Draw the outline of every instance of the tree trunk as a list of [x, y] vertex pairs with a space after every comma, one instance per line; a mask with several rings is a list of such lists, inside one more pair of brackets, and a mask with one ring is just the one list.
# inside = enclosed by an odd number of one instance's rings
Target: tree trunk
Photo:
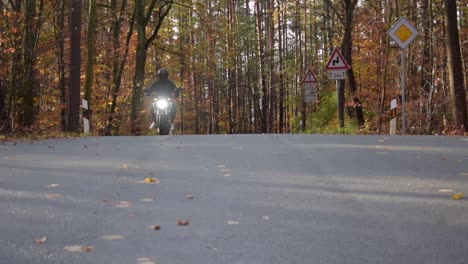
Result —
[[88, 119], [90, 124], [90, 128], [92, 131], [92, 120], [91, 116], [92, 110], [92, 104], [91, 100], [92, 90], [94, 75], [94, 35], [96, 15], [96, 0], [89, 0], [88, 20], [87, 35], [86, 39], [87, 47], [87, 59], [86, 70], [85, 89], [84, 87], [85, 93], [84, 98], [88, 104], [88, 109], [84, 110], [83, 117]]
[[32, 125], [34, 121], [34, 100], [35, 94], [34, 83], [34, 68], [36, 53], [37, 33], [38, 27], [36, 19], [36, 1], [26, 1], [23, 5], [24, 9], [25, 23], [25, 28], [23, 42], [23, 116], [23, 125], [28, 127]]
[[67, 131], [67, 95], [66, 97], [67, 92], [65, 70], [66, 72], [65, 55], [65, 13], [66, 1], [60, 1], [59, 5], [57, 5], [57, 11], [58, 15], [55, 22], [57, 28], [55, 38], [57, 42], [57, 64], [58, 84], [60, 92], [60, 107], [61, 127], [62, 131]]
[[279, 111], [279, 115], [278, 119], [279, 119], [278, 129], [279, 133], [285, 133], [284, 122], [284, 107], [283, 103], [284, 99], [284, 92], [285, 88], [284, 79], [284, 73], [283, 50], [283, 35], [282, 31], [285, 30], [282, 28], [283, 24], [283, 16], [284, 18], [282, 4], [280, 0], [277, 1], [278, 7], [277, 19], [278, 37], [278, 54], [279, 62], [278, 66], [279, 78], [279, 107], [278, 105]]
[[259, 68], [258, 81], [261, 92], [262, 90], [261, 101], [261, 129], [262, 133], [267, 133], [268, 127], [268, 95], [266, 82], [265, 71], [265, 53], [264, 49], [265, 49], [264, 33], [262, 25], [264, 24], [263, 17], [263, 9], [261, 6], [260, 1], [256, 1], [255, 4], [256, 21], [257, 41], [257, 49], [258, 54]]
[[445, 0], [446, 21], [447, 41], [447, 52], [450, 81], [450, 86], [454, 120], [456, 125], [466, 131], [468, 131], [466, 95], [464, 84], [464, 74], [461, 56], [460, 43], [457, 21], [457, 8], [455, 0]]
[[69, 100], [67, 132], [79, 132], [80, 124], [79, 125], [80, 99], [80, 85], [81, 51], [81, 18], [82, 0], [70, 0], [70, 30], [71, 34], [70, 39], [70, 53], [69, 70], [70, 74], [69, 79], [69, 91], [68, 96]]
[[[112, 35], [112, 52], [113, 56], [112, 61], [112, 76], [113, 81], [112, 88], [112, 98], [111, 107], [109, 115], [108, 122], [106, 128], [106, 135], [111, 135], [116, 127], [114, 123], [115, 114], [117, 103], [117, 97], [120, 89], [122, 76], [123, 72], [128, 56], [129, 49], [131, 38], [133, 34], [135, 18], [135, 12], [133, 12], [132, 16], [129, 22], [130, 27], [127, 34], [125, 47], [124, 54], [120, 57], [120, 51], [121, 47], [120, 43], [121, 25], [123, 18], [124, 13], [126, 9], [127, 4], [127, 0], [123, 0], [120, 9], [119, 15], [115, 17], [112, 23], [111, 31]], [[111, 4], [111, 8], [112, 12], [117, 12], [117, 0], [112, 0]]]
[[[143, 90], [145, 73], [145, 69], [147, 53], [150, 43], [151, 45], [158, 35], [159, 30], [164, 19], [167, 15], [171, 8], [173, 2], [168, 2], [160, 0], [152, 0], [145, 15], [145, 0], [135, 0], [135, 16], [137, 35], [136, 53], [135, 70], [133, 84], [131, 114], [130, 116], [131, 120], [131, 133], [134, 135], [141, 135], [141, 130], [140, 115], [143, 99]], [[154, 28], [152, 28], [151, 34], [147, 35], [147, 26], [151, 18], [156, 19]], [[154, 15], [153, 12], [157, 12]]]
[[0, 80], [0, 133], [4, 133], [9, 131], [8, 126], [8, 122], [9, 122], [7, 113], [6, 102], [6, 98], [2, 84], [1, 78]]

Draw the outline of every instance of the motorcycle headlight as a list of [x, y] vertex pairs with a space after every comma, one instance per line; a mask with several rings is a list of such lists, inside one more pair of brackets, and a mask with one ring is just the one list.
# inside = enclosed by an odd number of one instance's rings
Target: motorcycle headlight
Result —
[[167, 108], [169, 104], [167, 100], [165, 99], [161, 99], [156, 102], [158, 103], [156, 103], [158, 108], [163, 110]]

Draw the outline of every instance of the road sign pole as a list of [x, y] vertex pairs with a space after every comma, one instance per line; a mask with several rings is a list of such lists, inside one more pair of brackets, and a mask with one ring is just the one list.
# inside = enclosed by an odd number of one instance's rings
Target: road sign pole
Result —
[[402, 63], [401, 78], [402, 96], [402, 130], [401, 134], [404, 135], [405, 135], [406, 128], [405, 119], [405, 58], [404, 49], [401, 49], [401, 65]]
[[401, 50], [401, 62], [402, 66], [401, 73], [402, 102], [402, 117], [401, 115], [402, 123], [402, 130], [401, 134], [405, 135], [406, 131], [405, 108], [405, 56], [404, 52], [406, 48], [416, 37], [419, 33], [415, 27], [404, 17], [400, 17], [398, 20], [387, 33], [393, 40], [397, 43]]

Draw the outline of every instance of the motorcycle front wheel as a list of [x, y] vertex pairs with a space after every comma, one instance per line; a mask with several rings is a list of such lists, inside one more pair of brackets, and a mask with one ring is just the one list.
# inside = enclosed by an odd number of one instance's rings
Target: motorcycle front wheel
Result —
[[170, 131], [170, 124], [169, 117], [165, 115], [161, 116], [160, 115], [160, 119], [159, 134], [162, 135], [169, 135]]

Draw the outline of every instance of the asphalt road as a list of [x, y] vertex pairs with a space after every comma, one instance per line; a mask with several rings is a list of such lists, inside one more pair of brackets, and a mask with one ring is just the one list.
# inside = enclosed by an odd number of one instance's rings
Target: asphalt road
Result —
[[[65, 263], [186, 264], [291, 264], [316, 263], [320, 264], [437, 263], [468, 264], [468, 199], [454, 200], [450, 197], [459, 191], [468, 194], [468, 138], [445, 137], [328, 136], [320, 135], [221, 135], [217, 136], [95, 137], [38, 141], [32, 143], [0, 144], [0, 264]], [[156, 183], [144, 183], [149, 176]]]

